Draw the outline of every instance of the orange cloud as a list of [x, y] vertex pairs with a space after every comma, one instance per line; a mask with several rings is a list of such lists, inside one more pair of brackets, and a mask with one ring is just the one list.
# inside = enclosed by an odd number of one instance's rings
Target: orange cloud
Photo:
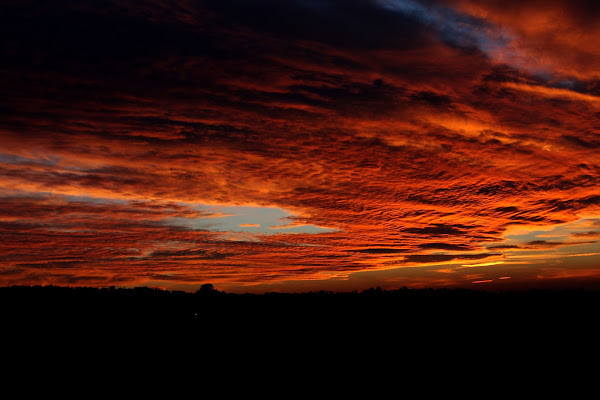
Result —
[[600, 47], [595, 39], [600, 32], [596, 19], [599, 9], [590, 2], [557, 0], [547, 1], [526, 1], [506, 7], [506, 3], [499, 0], [476, 1], [472, 0], [444, 0], [449, 4], [468, 14], [490, 22], [505, 29], [512, 38], [506, 47], [498, 49], [492, 56], [498, 61], [512, 64], [530, 71], [540, 71], [565, 77], [575, 77], [579, 79], [598, 79]]

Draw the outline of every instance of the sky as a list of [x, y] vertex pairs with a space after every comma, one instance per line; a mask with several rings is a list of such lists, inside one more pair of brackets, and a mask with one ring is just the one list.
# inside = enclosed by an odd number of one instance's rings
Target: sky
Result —
[[600, 288], [600, 6], [595, 0], [531, 0], [516, 2], [493, 0], [69, 0], [1, 0], [0, 11], [0, 285], [33, 285], [147, 287], [193, 291], [206, 282], [225, 292], [349, 291], [370, 288], [463, 288], [499, 290], [541, 288]]

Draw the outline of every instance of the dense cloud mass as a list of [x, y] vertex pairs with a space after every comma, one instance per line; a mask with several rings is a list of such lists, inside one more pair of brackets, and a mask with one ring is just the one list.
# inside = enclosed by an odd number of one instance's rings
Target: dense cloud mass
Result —
[[[400, 286], [456, 285], [521, 278], [523, 282], [574, 278], [597, 283], [600, 273], [585, 263], [574, 265], [578, 255], [591, 254], [598, 237], [600, 202], [600, 41], [600, 7], [596, 1], [530, 0], [516, 4], [493, 0], [149, 0], [134, 2], [120, 0], [46, 1], [3, 1], [0, 7], [0, 202], [0, 284], [150, 285], [173, 288], [194, 288], [207, 281], [227, 289], [314, 287], [352, 287], [352, 278], [365, 285]], [[244, 218], [234, 207], [284, 210], [278, 225]], [[522, 232], [575, 226], [561, 237], [527, 236]], [[555, 262], [544, 261], [551, 250], [581, 249]], [[520, 242], [510, 237], [516, 230], [525, 235]]]

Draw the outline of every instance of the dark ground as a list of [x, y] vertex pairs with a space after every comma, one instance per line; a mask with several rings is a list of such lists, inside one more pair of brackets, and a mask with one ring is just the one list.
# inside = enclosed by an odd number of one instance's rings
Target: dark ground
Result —
[[[109, 359], [109, 364], [125, 373], [132, 361], [152, 369], [155, 357], [177, 360], [180, 369], [189, 361], [194, 365], [213, 366], [223, 373], [233, 368], [251, 368], [245, 372], [259, 373], [258, 364], [277, 359], [283, 365], [308, 366], [305, 373], [315, 370], [328, 374], [330, 363], [352, 370], [358, 359], [367, 370], [369, 359], [390, 373], [399, 368], [421, 374], [435, 368], [440, 374], [459, 374], [463, 364], [483, 377], [490, 366], [509, 376], [527, 376], [533, 365], [564, 369], [588, 364], [586, 360], [596, 363], [598, 354], [598, 311], [600, 292], [586, 290], [493, 292], [440, 289], [402, 289], [391, 291], [373, 289], [349, 293], [317, 292], [294, 294], [267, 293], [262, 295], [223, 293], [208, 287], [196, 293], [140, 288], [135, 289], [39, 286], [0, 287], [1, 331], [5, 350], [17, 351], [11, 360], [24, 368], [42, 360], [78, 360], [84, 365]], [[269, 364], [279, 374], [277, 364]], [[164, 360], [160, 368], [169, 368]]]
[[267, 293], [261, 295], [224, 293], [207, 286], [195, 293], [171, 291], [141, 287], [133, 289], [41, 286], [0, 287], [1, 317], [6, 322], [53, 325], [84, 323], [133, 325], [140, 324], [156, 324], [217, 330], [223, 327], [295, 326], [305, 328], [354, 327], [358, 329], [391, 326], [409, 329], [420, 326], [434, 328], [460, 325], [481, 326], [534, 326], [539, 324], [547, 327], [564, 328], [565, 323], [574, 328], [584, 328], [591, 323], [595, 324], [600, 303], [600, 292], [584, 290], [540, 290], [505, 292], [490, 292], [461, 289], [402, 289], [390, 291], [375, 289], [347, 293], [315, 292], [289, 294]]
[[360, 387], [370, 393], [384, 385], [430, 394], [434, 391], [466, 393], [482, 385], [488, 393], [513, 385], [545, 386], [551, 388], [568, 374], [575, 375], [579, 383], [592, 382], [598, 355], [598, 334], [597, 321], [600, 292], [583, 290], [508, 292], [497, 293], [465, 290], [405, 290], [387, 291], [373, 289], [352, 293], [323, 292], [295, 294], [236, 295], [206, 289], [197, 293], [173, 292], [146, 288], [118, 289], [0, 286], [1, 319], [0, 323], [4, 360], [10, 375], [3, 380], [9, 386], [26, 379], [22, 390], [35, 387], [42, 390], [92, 379], [90, 390], [119, 382], [134, 386], [154, 388], [160, 383], [177, 386], [188, 381], [205, 391], [210, 387], [222, 393], [252, 388], [261, 392], [276, 384], [288, 391], [317, 390], [313, 385], [327, 385], [353, 392]]

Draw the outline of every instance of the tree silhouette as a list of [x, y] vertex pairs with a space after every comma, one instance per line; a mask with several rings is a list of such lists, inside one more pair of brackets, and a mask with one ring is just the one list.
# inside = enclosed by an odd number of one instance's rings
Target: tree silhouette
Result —
[[213, 284], [209, 283], [207, 283], [202, 285], [201, 285], [199, 289], [198, 288], [197, 293], [205, 294], [206, 293], [216, 293], [217, 291]]

